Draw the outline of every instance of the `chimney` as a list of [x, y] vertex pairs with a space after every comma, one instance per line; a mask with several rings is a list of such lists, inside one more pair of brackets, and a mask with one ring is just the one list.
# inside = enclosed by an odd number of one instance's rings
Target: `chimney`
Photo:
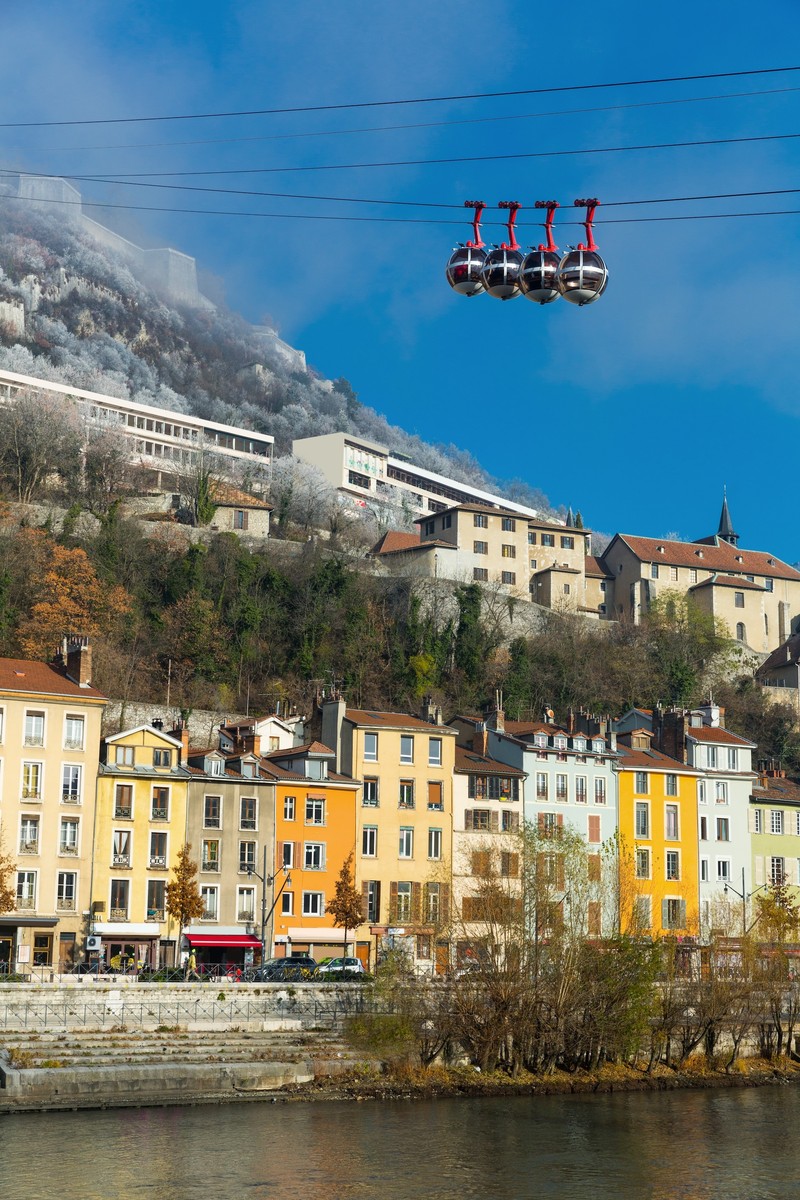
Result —
[[575, 731], [576, 722], [575, 713], [572, 707], [570, 707], [568, 712], [567, 725], [567, 732], [572, 735]]
[[443, 724], [441, 707], [434, 702], [432, 697], [429, 695], [423, 699], [421, 714], [422, 719], [432, 724], [440, 725]]
[[499, 733], [504, 733], [505, 728], [503, 702], [502, 692], [498, 690], [495, 694], [495, 703], [494, 708], [490, 710], [486, 724], [487, 728]]
[[342, 697], [322, 702], [322, 724], [320, 740], [335, 752], [335, 772], [340, 774], [342, 755], [342, 728], [346, 712], [346, 701]]
[[250, 752], [257, 756], [261, 755], [261, 735], [256, 733], [253, 730], [244, 734], [242, 738], [242, 747], [245, 752]]
[[190, 737], [187, 723], [182, 717], [169, 732], [169, 735], [181, 741], [182, 746], [181, 755], [181, 762], [185, 763], [188, 757], [190, 748]]
[[81, 687], [91, 687], [92, 661], [91, 647], [88, 637], [82, 636], [75, 636], [65, 640], [64, 665], [67, 676]]
[[480, 722], [475, 725], [472, 737], [472, 750], [476, 753], [480, 754], [485, 757], [488, 753], [488, 734], [486, 722]]
[[151, 727], [159, 731], [163, 731], [163, 719], [156, 717], [151, 720]]

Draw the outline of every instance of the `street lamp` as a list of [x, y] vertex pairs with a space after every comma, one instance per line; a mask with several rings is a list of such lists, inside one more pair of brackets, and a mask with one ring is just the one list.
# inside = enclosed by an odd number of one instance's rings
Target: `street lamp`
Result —
[[752, 897], [755, 893], [763, 889], [766, 885], [762, 884], [748, 893], [745, 889], [745, 869], [743, 866], [742, 871], [742, 890], [740, 891], [733, 886], [730, 882], [726, 882], [723, 889], [725, 894], [730, 890], [742, 900], [742, 936], [744, 937], [747, 931], [746, 924], [746, 904], [748, 899]]
[[[267, 846], [265, 845], [263, 851], [263, 866], [262, 873], [258, 872], [252, 864], [248, 864], [247, 871], [249, 879], [254, 876], [262, 882], [260, 936], [262, 957], [261, 958], [262, 966], [266, 960], [266, 933], [267, 925], [284, 890], [292, 882], [288, 866], [283, 865], [278, 869], [286, 874], [277, 895], [274, 891], [274, 885], [279, 872], [267, 875]], [[273, 887], [273, 903], [267, 913], [267, 886]]]

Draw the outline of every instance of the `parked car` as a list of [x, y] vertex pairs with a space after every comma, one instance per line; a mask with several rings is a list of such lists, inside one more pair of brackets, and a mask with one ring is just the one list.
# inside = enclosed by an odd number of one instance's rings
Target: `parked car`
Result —
[[315, 959], [305, 955], [291, 955], [284, 958], [272, 959], [267, 961], [262, 968], [258, 968], [260, 975], [259, 982], [267, 982], [302, 981], [315, 977], [318, 965]]
[[365, 969], [359, 958], [354, 957], [334, 957], [323, 960], [317, 970], [317, 977], [358, 976], [366, 974]]

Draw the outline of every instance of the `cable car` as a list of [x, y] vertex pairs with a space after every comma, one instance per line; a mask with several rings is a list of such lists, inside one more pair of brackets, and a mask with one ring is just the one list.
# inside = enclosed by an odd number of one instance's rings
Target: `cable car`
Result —
[[548, 209], [545, 225], [547, 244], [539, 244], [538, 248], [532, 248], [524, 258], [519, 271], [518, 284], [521, 294], [532, 301], [542, 305], [550, 303], [557, 299], [560, 294], [557, 284], [557, 275], [561, 259], [553, 239], [552, 226], [555, 210], [559, 205], [554, 201], [537, 201], [535, 207]]
[[575, 207], [586, 207], [587, 215], [584, 224], [587, 237], [586, 244], [581, 243], [563, 256], [559, 265], [556, 280], [559, 293], [570, 303], [580, 306], [584, 306], [597, 300], [605, 292], [608, 281], [608, 268], [599, 253], [593, 237], [593, 222], [595, 210], [599, 203], [598, 199], [576, 199], [574, 203]]
[[473, 240], [458, 246], [449, 259], [446, 268], [446, 277], [449, 284], [458, 294], [470, 297], [483, 293], [484, 289], [481, 274], [487, 255], [480, 234], [480, 222], [485, 206], [484, 202], [468, 201], [464, 205], [475, 210], [473, 222]]
[[518, 279], [524, 256], [516, 240], [514, 226], [520, 202], [499, 202], [498, 207], [509, 210], [509, 218], [507, 223], [508, 241], [488, 252], [481, 273], [481, 280], [486, 293], [502, 300], [513, 299], [520, 295]]

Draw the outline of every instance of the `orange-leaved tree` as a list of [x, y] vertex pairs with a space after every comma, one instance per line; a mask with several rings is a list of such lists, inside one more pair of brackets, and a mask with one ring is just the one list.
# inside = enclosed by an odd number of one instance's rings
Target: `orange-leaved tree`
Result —
[[20, 625], [18, 633], [21, 649], [28, 658], [47, 658], [58, 647], [64, 635], [79, 634], [94, 637], [108, 633], [119, 618], [130, 610], [131, 599], [123, 587], [105, 585], [98, 577], [85, 551], [52, 544], [36, 594], [36, 601]]
[[169, 914], [178, 923], [178, 944], [179, 948], [184, 928], [193, 920], [203, 916], [205, 905], [198, 888], [198, 864], [191, 858], [191, 844], [185, 843], [179, 852], [176, 864], [173, 869], [173, 878], [166, 884], [166, 907]]

